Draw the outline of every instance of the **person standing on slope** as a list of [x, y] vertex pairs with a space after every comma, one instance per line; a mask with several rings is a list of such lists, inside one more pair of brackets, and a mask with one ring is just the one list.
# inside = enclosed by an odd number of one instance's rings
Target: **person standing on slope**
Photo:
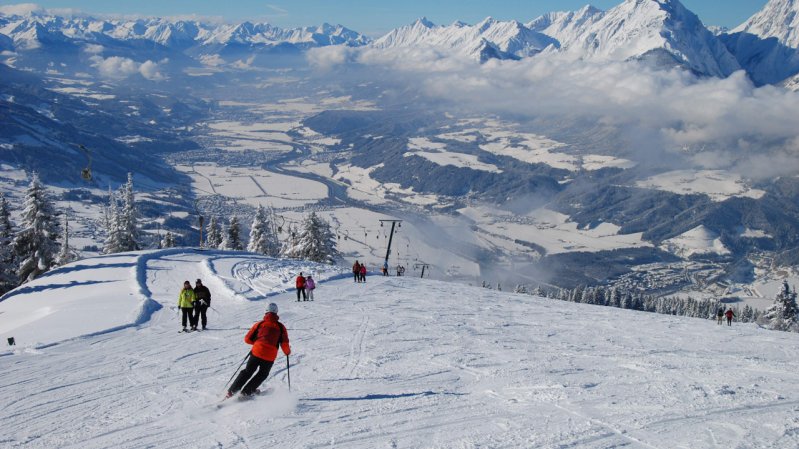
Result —
[[205, 331], [207, 323], [207, 317], [206, 313], [208, 308], [210, 307], [211, 297], [210, 289], [203, 285], [201, 279], [197, 279], [194, 288], [195, 299], [194, 308], [194, 323], [195, 329], [201, 322], [201, 329]]
[[241, 397], [247, 397], [259, 392], [258, 388], [262, 382], [266, 380], [277, 355], [277, 350], [279, 346], [287, 357], [291, 354], [288, 335], [285, 326], [279, 322], [278, 307], [275, 303], [270, 303], [263, 320], [253, 325], [244, 338], [245, 343], [253, 346], [245, 368], [240, 372], [226, 394], [226, 399], [234, 395], [241, 389]]
[[358, 261], [356, 260], [352, 268], [354, 277], [354, 282], [360, 282], [360, 269], [361, 267]]
[[718, 325], [722, 325], [724, 315], [725, 315], [724, 311], [722, 307], [720, 307], [717, 312], [717, 323]]
[[314, 300], [314, 294], [313, 294], [315, 287], [315, 282], [311, 275], [309, 274], [306, 279], [306, 287], [309, 299], [312, 301]]
[[179, 294], [178, 305], [182, 313], [182, 332], [188, 332], [187, 323], [191, 326], [191, 330], [196, 330], [196, 325], [193, 314], [193, 304], [196, 298], [193, 290], [189, 281], [187, 279], [184, 283], [183, 288]]
[[729, 308], [725, 313], [726, 319], [727, 317], [727, 322], [728, 326], [731, 326], [732, 319], [736, 316], [733, 311], [732, 308]]
[[306, 280], [302, 273], [302, 271], [296, 279], [297, 301], [300, 302], [300, 296], [302, 295], [303, 300], [307, 302], [306, 287]]
[[365, 264], [361, 264], [360, 269], [360, 278], [361, 282], [366, 282], [366, 278], [367, 270], [365, 266]]

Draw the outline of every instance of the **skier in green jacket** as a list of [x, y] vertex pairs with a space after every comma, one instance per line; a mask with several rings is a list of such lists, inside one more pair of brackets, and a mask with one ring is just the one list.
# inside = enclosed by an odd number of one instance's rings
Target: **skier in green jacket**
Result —
[[182, 323], [183, 327], [181, 332], [188, 332], [187, 325], [187, 320], [189, 325], [191, 325], [191, 331], [196, 330], [196, 325], [193, 314], [194, 301], [196, 300], [195, 294], [190, 282], [187, 279], [184, 283], [183, 288], [179, 294], [178, 305], [182, 312]]

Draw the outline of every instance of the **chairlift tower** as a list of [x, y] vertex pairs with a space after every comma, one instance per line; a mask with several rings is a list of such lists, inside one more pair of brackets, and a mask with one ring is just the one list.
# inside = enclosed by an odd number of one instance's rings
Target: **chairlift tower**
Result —
[[393, 238], [393, 235], [395, 231], [395, 227], [401, 227], [402, 220], [385, 220], [381, 219], [380, 222], [381, 227], [383, 227], [385, 223], [391, 223], [391, 230], [389, 235], [389, 239], [383, 267], [388, 269], [388, 264], [389, 258], [391, 251], [391, 246]]
[[420, 278], [423, 278], [425, 273], [425, 270], [429, 268], [429, 264], [423, 262], [419, 262], [414, 264], [414, 269], [421, 267], [422, 269]]

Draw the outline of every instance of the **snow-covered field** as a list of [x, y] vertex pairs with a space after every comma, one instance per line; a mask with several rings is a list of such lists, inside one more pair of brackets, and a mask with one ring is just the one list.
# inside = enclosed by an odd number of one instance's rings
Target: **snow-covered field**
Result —
[[[238, 253], [166, 250], [84, 260], [36, 281], [0, 303], [0, 337], [16, 336], [19, 345], [0, 352], [0, 441], [3, 447], [47, 448], [220, 447], [474, 448], [478, 447], [603, 448], [795, 448], [799, 444], [799, 335], [762, 330], [754, 325], [717, 326], [714, 322], [569, 303], [408, 277], [369, 277], [367, 284], [357, 284], [335, 269]], [[285, 356], [277, 361], [267, 382], [275, 391], [251, 402], [230, 402], [216, 409], [225, 385], [248, 350], [241, 337], [271, 301], [277, 302], [291, 339], [291, 392]], [[208, 331], [181, 335], [174, 307], [180, 282], [200, 276], [214, 294]], [[288, 289], [296, 270], [313, 270], [320, 282], [314, 302], [297, 303]], [[162, 307], [135, 324], [130, 318], [142, 302], [156, 302]], [[31, 310], [49, 308], [49, 314], [27, 320], [13, 310], [27, 307]], [[129, 317], [117, 319], [133, 325], [109, 332], [107, 315]]]
[[255, 207], [259, 205], [278, 207], [300, 207], [314, 203], [327, 197], [327, 188], [323, 183], [266, 171], [258, 167], [226, 167], [211, 163], [188, 165], [179, 165], [175, 167], [192, 178], [192, 186], [204, 196], [211, 194], [219, 194], [245, 203]]
[[534, 243], [545, 249], [547, 254], [554, 254], [577, 251], [592, 252], [622, 248], [646, 247], [651, 245], [641, 239], [642, 233], [626, 234], [619, 234], [620, 227], [609, 223], [603, 223], [591, 229], [579, 229], [577, 223], [569, 221], [566, 215], [543, 208], [536, 209], [524, 215], [515, 215], [508, 212], [484, 206], [471, 206], [458, 211], [478, 223], [479, 227], [495, 236], [489, 240], [503, 251], [520, 251], [520, 246], [511, 239], [517, 239]]
[[760, 198], [766, 193], [761, 190], [752, 188], [737, 174], [721, 170], [678, 170], [660, 174], [637, 183], [639, 187], [656, 189], [684, 195], [697, 194], [705, 194], [715, 201], [723, 201], [732, 197]]

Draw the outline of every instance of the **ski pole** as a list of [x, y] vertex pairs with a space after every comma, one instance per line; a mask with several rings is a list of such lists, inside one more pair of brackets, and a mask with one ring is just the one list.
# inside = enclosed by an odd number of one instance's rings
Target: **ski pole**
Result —
[[238, 372], [243, 365], [250, 356], [251, 354], [251, 350], [245, 357], [237, 369], [226, 383], [224, 388], [227, 389], [228, 384], [229, 385], [233, 378]]
[[288, 355], [286, 356], [287, 360], [287, 375], [289, 391], [291, 391], [290, 374], [290, 368], [289, 357]]

